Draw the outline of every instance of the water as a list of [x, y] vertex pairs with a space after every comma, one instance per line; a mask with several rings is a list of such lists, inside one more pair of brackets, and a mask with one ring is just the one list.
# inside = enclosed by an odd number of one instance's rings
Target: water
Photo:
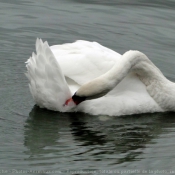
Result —
[[92, 116], [80, 113], [70, 114], [63, 114], [39, 109], [34, 103], [28, 89], [28, 83], [24, 73], [26, 71], [24, 63], [35, 49], [35, 45], [36, 36], [48, 41], [50, 45], [68, 42], [72, 42], [78, 39], [83, 39], [91, 41], [96, 41], [122, 54], [126, 51], [132, 49], [136, 49], [145, 53], [161, 70], [169, 79], [175, 80], [175, 31], [175, 0], [159, 1], [136, 0], [131, 2], [126, 0], [114, 1], [91, 0], [87, 1], [73, 0], [36, 0], [0, 0], [0, 68], [1, 72], [0, 77], [1, 82], [0, 91], [0, 173], [8, 174], [15, 173], [27, 174], [28, 170], [32, 174], [92, 174], [92, 171], [97, 174], [140, 174], [145, 172], [148, 174], [172, 174], [171, 170], [175, 170], [175, 113], [133, 115], [133, 116], [112, 117], [102, 116]]

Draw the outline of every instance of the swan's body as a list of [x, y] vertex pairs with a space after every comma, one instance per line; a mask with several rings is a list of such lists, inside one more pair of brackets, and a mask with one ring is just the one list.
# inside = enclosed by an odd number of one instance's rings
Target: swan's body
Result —
[[[36, 56], [34, 53], [32, 56], [27, 62], [27, 76], [30, 82], [29, 84], [30, 90], [35, 101], [40, 107], [63, 112], [79, 111], [96, 115], [100, 114], [105, 115], [124, 115], [151, 112], [175, 111], [175, 85], [164, 77], [160, 70], [142, 53], [138, 51], [129, 51], [122, 55], [102, 46], [96, 42], [80, 41], [71, 44], [57, 45], [49, 47], [46, 41], [43, 45], [42, 40], [37, 40], [36, 45]], [[85, 101], [76, 106], [74, 102], [68, 102], [68, 106], [64, 104], [76, 92], [76, 96], [83, 98]]]

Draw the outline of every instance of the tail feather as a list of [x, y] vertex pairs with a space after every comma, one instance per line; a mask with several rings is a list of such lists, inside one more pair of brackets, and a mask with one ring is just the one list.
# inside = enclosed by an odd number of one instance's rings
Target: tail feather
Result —
[[36, 39], [36, 54], [32, 52], [32, 55], [28, 60], [26, 63], [27, 71], [25, 74], [29, 80], [29, 88], [32, 95], [36, 104], [43, 108], [45, 108], [58, 111], [65, 111], [64, 105], [65, 101], [71, 97], [71, 93], [68, 86], [64, 76], [58, 63], [49, 46], [47, 42], [42, 43], [44, 42], [40, 39]]

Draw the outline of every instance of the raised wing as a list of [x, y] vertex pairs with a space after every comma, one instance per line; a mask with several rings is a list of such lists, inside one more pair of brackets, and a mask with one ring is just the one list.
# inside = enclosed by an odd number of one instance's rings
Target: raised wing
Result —
[[36, 44], [36, 55], [34, 52], [32, 55], [28, 60], [26, 63], [27, 71], [26, 76], [28, 77], [29, 81], [29, 85], [30, 91], [37, 105], [48, 109], [60, 111], [65, 111], [65, 109], [63, 106], [66, 100], [70, 98], [72, 94], [71, 93], [68, 86], [64, 76], [60, 67], [47, 42], [43, 43], [41, 39], [37, 39]]

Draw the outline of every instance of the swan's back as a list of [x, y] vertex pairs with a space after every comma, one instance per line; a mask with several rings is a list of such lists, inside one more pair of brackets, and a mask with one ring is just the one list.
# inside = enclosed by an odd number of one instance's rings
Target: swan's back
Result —
[[81, 85], [88, 82], [101, 75], [105, 73], [112, 68], [118, 59], [120, 59], [121, 55], [101, 45], [96, 42], [92, 42], [80, 40], [73, 43], [71, 43], [60, 45], [55, 45], [50, 47], [52, 51], [60, 65], [65, 76], [70, 78], [75, 81], [79, 84]]

